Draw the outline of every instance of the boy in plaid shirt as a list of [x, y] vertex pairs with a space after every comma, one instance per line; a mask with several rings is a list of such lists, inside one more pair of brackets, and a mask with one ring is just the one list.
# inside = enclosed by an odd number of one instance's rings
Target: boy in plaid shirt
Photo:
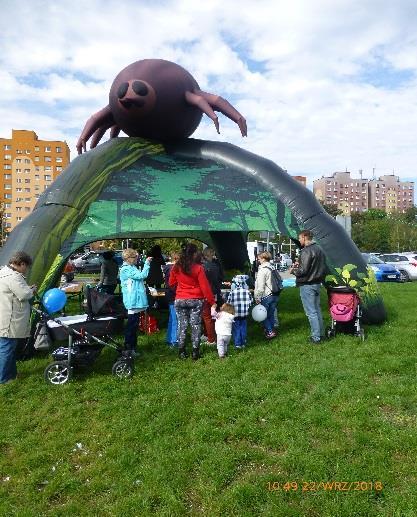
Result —
[[233, 306], [235, 311], [235, 315], [232, 330], [234, 345], [236, 349], [241, 349], [245, 347], [247, 338], [247, 319], [250, 307], [253, 302], [253, 300], [247, 284], [249, 277], [246, 275], [236, 275], [232, 280], [231, 290], [228, 297], [227, 302]]

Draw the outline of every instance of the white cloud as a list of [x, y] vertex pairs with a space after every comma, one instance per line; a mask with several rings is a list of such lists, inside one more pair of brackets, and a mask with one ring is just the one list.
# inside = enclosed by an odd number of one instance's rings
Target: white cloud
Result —
[[[345, 168], [355, 172], [362, 168], [369, 177], [374, 166], [382, 174], [393, 170], [402, 177], [416, 177], [417, 149], [414, 136], [417, 123], [417, 39], [415, 32], [417, 9], [411, 0], [393, 3], [370, 0], [307, 0], [209, 1], [175, 0], [159, 2], [126, 0], [88, 1], [16, 0], [3, 7], [0, 28], [2, 35], [0, 46], [0, 136], [8, 136], [12, 129], [34, 129], [41, 138], [66, 138], [75, 157], [75, 142], [89, 116], [107, 104], [109, 88], [117, 72], [133, 61], [149, 57], [158, 57], [178, 62], [193, 74], [203, 89], [217, 93], [230, 100], [248, 120], [248, 139], [242, 139], [236, 125], [220, 115], [221, 135], [217, 136], [210, 121], [206, 119], [195, 133], [194, 137], [228, 141], [271, 159], [294, 173], [303, 173], [311, 178]], [[405, 71], [415, 78], [402, 84], [400, 73]]]

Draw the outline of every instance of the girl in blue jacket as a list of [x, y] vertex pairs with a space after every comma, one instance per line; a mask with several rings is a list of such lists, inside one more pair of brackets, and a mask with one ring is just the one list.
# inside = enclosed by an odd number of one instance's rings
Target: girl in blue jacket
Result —
[[145, 310], [148, 306], [148, 301], [143, 280], [147, 278], [149, 271], [150, 263], [152, 258], [148, 257], [141, 272], [136, 266], [138, 254], [134, 249], [127, 249], [122, 252], [123, 263], [120, 269], [120, 279], [124, 305], [128, 312], [128, 318], [125, 330], [125, 348], [135, 353], [137, 341], [137, 332], [139, 321], [139, 313]]

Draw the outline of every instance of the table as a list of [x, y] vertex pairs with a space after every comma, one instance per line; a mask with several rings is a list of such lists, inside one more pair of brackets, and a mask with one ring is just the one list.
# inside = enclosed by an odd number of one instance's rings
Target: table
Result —
[[78, 299], [80, 309], [80, 313], [83, 309], [82, 306], [83, 296], [83, 292], [84, 284], [82, 283], [73, 283], [71, 284], [67, 284], [59, 288], [62, 290], [67, 294], [67, 299], [75, 298]]

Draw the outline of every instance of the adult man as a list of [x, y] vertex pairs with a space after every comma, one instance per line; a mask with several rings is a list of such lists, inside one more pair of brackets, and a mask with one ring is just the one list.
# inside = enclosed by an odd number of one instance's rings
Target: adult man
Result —
[[289, 271], [296, 276], [296, 284], [300, 289], [300, 297], [303, 305], [304, 311], [309, 321], [311, 329], [310, 343], [319, 344], [324, 338], [324, 326], [320, 303], [320, 290], [321, 284], [324, 280], [326, 272], [325, 256], [322, 250], [316, 243], [312, 242], [313, 236], [310, 230], [305, 230], [299, 233], [299, 240], [302, 248], [299, 258], [299, 262], [295, 262]]
[[30, 306], [29, 301], [34, 295], [37, 289], [36, 285], [28, 286], [24, 276], [32, 263], [31, 257], [23, 251], [18, 251], [9, 259], [9, 264], [0, 269], [0, 384], [6, 383], [16, 378], [17, 373], [16, 364], [16, 349], [19, 339], [26, 338], [30, 335]]

